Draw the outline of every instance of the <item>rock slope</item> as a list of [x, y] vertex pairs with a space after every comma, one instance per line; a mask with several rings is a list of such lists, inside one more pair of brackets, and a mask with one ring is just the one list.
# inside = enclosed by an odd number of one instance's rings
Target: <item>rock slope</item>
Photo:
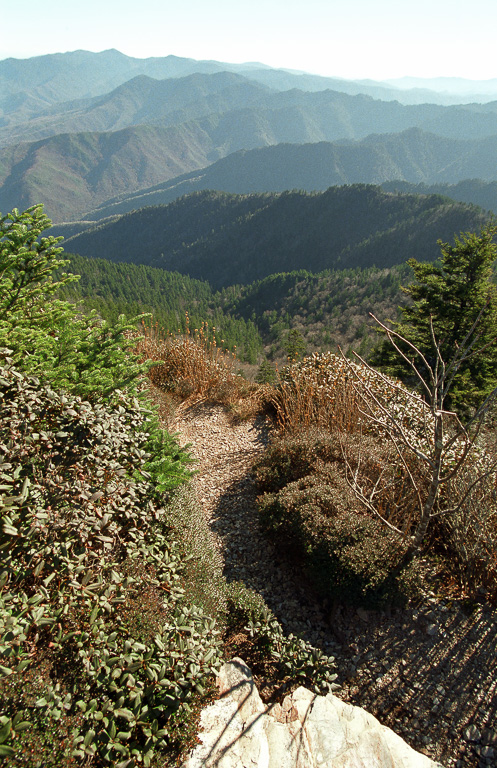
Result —
[[266, 708], [263, 704], [248, 668], [241, 659], [236, 658], [222, 667], [218, 680], [220, 698], [202, 712], [200, 742], [182, 768], [434, 768], [440, 765], [412, 749], [396, 734], [362, 709], [343, 702], [331, 693], [321, 697], [301, 687], [285, 698], [282, 705]]

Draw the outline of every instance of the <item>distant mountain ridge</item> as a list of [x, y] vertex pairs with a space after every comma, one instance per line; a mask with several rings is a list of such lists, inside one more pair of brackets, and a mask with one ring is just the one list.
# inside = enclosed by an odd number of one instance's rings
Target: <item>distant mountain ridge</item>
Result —
[[240, 111], [252, 110], [251, 122], [264, 122], [270, 135], [264, 145], [286, 141], [312, 141], [362, 138], [372, 133], [398, 132], [412, 127], [454, 138], [480, 138], [497, 134], [497, 103], [448, 106], [425, 104], [406, 106], [396, 101], [381, 101], [363, 93], [352, 95], [328, 88], [313, 92], [295, 88], [281, 90], [256, 82], [253, 77], [224, 71], [212, 74], [196, 73], [183, 77], [158, 80], [142, 74], [134, 77], [104, 95], [89, 99], [53, 105], [28, 119], [23, 115], [20, 121], [4, 117], [0, 127], [0, 144], [5, 145], [44, 138], [61, 133], [69, 132], [118, 130], [143, 123], [167, 126], [212, 116], [240, 115]]
[[[248, 109], [220, 117], [212, 116], [168, 127], [141, 125], [113, 132], [64, 134], [39, 141], [0, 148], [0, 211], [43, 202], [50, 217], [56, 222], [103, 217], [150, 205], [165, 204], [182, 195], [205, 189], [244, 193], [292, 189], [323, 190], [335, 184], [380, 183], [397, 180], [415, 183], [454, 183], [476, 177], [488, 182], [497, 180], [497, 135], [477, 140], [458, 140], [432, 135], [415, 128], [395, 134], [376, 134], [359, 141], [322, 142], [308, 112], [286, 112], [287, 120], [271, 111], [272, 126], [265, 120], [255, 120], [255, 113]], [[298, 132], [293, 143], [287, 142], [294, 129]]]
[[[443, 81], [444, 92], [440, 93], [429, 87], [430, 80], [417, 80], [403, 88], [402, 81], [381, 82], [373, 81], [356, 81], [277, 69], [258, 63], [237, 64], [215, 61], [201, 61], [172, 55], [139, 59], [128, 56], [114, 49], [97, 53], [81, 50], [22, 59], [8, 58], [0, 61], [0, 116], [11, 116], [19, 107], [24, 116], [37, 114], [38, 111], [62, 102], [91, 98], [105, 94], [138, 75], [145, 75], [154, 79], [179, 78], [198, 72], [206, 74], [227, 71], [243, 74], [276, 90], [288, 90], [294, 88], [311, 91], [330, 89], [351, 94], [364, 93], [375, 98], [400, 101], [405, 104], [427, 102], [446, 104], [463, 103], [455, 100], [458, 96], [448, 92], [447, 83]], [[470, 102], [497, 97], [497, 87], [492, 91], [487, 84], [476, 82], [464, 92]]]
[[[354, 184], [384, 184], [399, 181], [399, 191], [422, 194], [435, 193], [450, 195], [448, 184], [467, 178], [472, 172], [479, 172], [482, 178], [497, 174], [497, 137], [476, 142], [448, 139], [425, 133], [418, 129], [413, 128], [399, 134], [375, 135], [358, 142], [322, 142], [310, 144], [280, 144], [273, 146], [235, 152], [203, 169], [192, 171], [150, 188], [108, 202], [99, 208], [86, 214], [85, 218], [97, 220], [112, 215], [121, 214], [147, 206], [167, 204], [181, 196], [208, 189], [243, 194], [268, 191], [279, 192], [286, 190], [324, 191], [333, 185]], [[440, 177], [447, 180], [445, 190], [414, 188], [408, 184], [435, 184]], [[463, 202], [480, 202], [466, 197]], [[402, 181], [406, 183], [405, 188], [401, 188]], [[495, 163], [487, 161], [495, 157]]]
[[438, 257], [437, 239], [451, 240], [455, 231], [479, 229], [488, 218], [480, 209], [437, 196], [391, 195], [374, 186], [356, 185], [345, 187], [333, 187], [322, 193], [287, 192], [280, 194], [229, 195], [217, 192], [201, 192], [182, 198], [167, 206], [144, 208], [68, 238], [65, 244], [66, 250], [80, 255], [148, 265], [180, 272], [196, 279], [206, 280], [215, 288], [241, 283], [248, 284], [272, 274], [304, 269], [316, 273], [324, 270], [375, 266], [381, 268], [403, 263], [413, 256], [431, 261]]
[[404, 105], [398, 100], [378, 100], [378, 83], [343, 81], [252, 64], [232, 65], [214, 61], [201, 62], [172, 56], [139, 60], [113, 50], [95, 54], [83, 51], [19, 60], [0, 60], [0, 211], [42, 202], [54, 222], [103, 217], [146, 205], [167, 203], [184, 194], [210, 188], [242, 193], [290, 189], [323, 190], [334, 184], [381, 183], [397, 180], [413, 183], [454, 183], [477, 176], [486, 182], [497, 181], [497, 102], [448, 106], [431, 103]]

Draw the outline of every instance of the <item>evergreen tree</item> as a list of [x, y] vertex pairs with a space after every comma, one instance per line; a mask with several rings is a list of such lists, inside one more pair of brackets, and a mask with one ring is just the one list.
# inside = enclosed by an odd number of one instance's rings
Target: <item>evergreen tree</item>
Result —
[[[395, 331], [421, 351], [429, 365], [433, 367], [438, 355], [441, 362], [451, 360], [470, 332], [472, 342], [471, 355], [454, 370], [454, 376], [445, 406], [463, 414], [477, 407], [497, 384], [497, 290], [492, 281], [492, 268], [497, 255], [497, 247], [494, 242], [497, 224], [491, 222], [478, 233], [463, 233], [454, 239], [454, 245], [438, 241], [442, 256], [437, 263], [420, 262], [414, 259], [409, 260], [416, 282], [401, 290], [411, 299], [408, 305], [402, 308], [402, 321], [394, 325]], [[403, 358], [386, 338], [375, 351], [371, 363], [409, 384], [414, 382], [413, 371], [407, 360]], [[400, 349], [411, 360], [412, 351], [400, 343]], [[424, 375], [423, 361], [419, 359], [415, 363]]]
[[293, 329], [289, 331], [286, 347], [287, 355], [290, 362], [294, 362], [304, 356], [306, 349], [306, 344], [301, 332], [297, 329]]
[[21, 213], [16, 209], [0, 218], [0, 348], [9, 348], [13, 361], [20, 370], [40, 377], [57, 387], [87, 399], [110, 398], [114, 392], [136, 382], [140, 373], [146, 369], [129, 350], [134, 344], [129, 334], [135, 332], [137, 318], [127, 321], [122, 315], [114, 322], [103, 321], [95, 311], [86, 316], [82, 309], [73, 303], [58, 298], [59, 289], [79, 277], [62, 273], [57, 279], [53, 276], [69, 262], [59, 257], [63, 249], [57, 246], [61, 238], [43, 237], [42, 233], [51, 226], [51, 220], [44, 214], [42, 205], [35, 205]]

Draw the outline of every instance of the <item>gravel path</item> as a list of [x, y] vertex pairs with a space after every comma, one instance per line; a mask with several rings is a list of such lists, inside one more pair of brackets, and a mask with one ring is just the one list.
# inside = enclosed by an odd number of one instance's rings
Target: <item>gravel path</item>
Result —
[[298, 632], [336, 657], [341, 688], [337, 693], [340, 698], [364, 708], [400, 735], [413, 747], [451, 768], [497, 767], [497, 612], [482, 604], [468, 614], [459, 601], [440, 601], [434, 595], [428, 596], [422, 605], [386, 613], [342, 608], [330, 616], [317, 601], [302, 576], [280, 557], [276, 547], [267, 541], [259, 527], [255, 503], [256, 497], [251, 468], [267, 441], [269, 436], [262, 422], [248, 422], [233, 426], [223, 408], [200, 403], [190, 407], [180, 406], [173, 429], [180, 432], [182, 440], [191, 444], [193, 454], [198, 461], [194, 483], [198, 499], [217, 539], [225, 561], [225, 575], [228, 580], [241, 580], [261, 594], [287, 631]]

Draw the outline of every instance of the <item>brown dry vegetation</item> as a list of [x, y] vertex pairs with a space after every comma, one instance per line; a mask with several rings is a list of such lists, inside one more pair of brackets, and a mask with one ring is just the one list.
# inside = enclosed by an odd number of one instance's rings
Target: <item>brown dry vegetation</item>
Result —
[[224, 341], [216, 339], [216, 328], [204, 323], [198, 328], [191, 329], [188, 313], [186, 319], [186, 333], [165, 332], [156, 325], [143, 326], [142, 336], [137, 345], [137, 352], [145, 360], [153, 361], [148, 377], [153, 389], [161, 393], [159, 399], [163, 418], [168, 422], [168, 412], [172, 414], [174, 400], [204, 400], [222, 405], [229, 409], [235, 418], [245, 419], [258, 412], [264, 405], [272, 388], [251, 383], [240, 372], [241, 366], [235, 351], [231, 352], [223, 346]]
[[[222, 404], [240, 419], [262, 411], [272, 418], [273, 440], [255, 469], [259, 489], [261, 516], [269, 534], [283, 542], [287, 551], [299, 558], [308, 575], [325, 599], [371, 603], [404, 601], [422, 589], [416, 561], [406, 570], [400, 566], [419, 513], [418, 495], [425, 492], [427, 480], [424, 468], [414, 455], [401, 454], [377, 425], [367, 420], [351, 380], [350, 366], [342, 359], [329, 353], [313, 356], [283, 368], [274, 385], [250, 383], [240, 375], [237, 358], [216, 342], [215, 331], [205, 325], [181, 335], [164, 335], [155, 328], [147, 328], [139, 348], [144, 356], [158, 362], [149, 375], [156, 391], [185, 399], [203, 399]], [[458, 514], [436, 520], [424, 542], [422, 556], [430, 555], [432, 566], [428, 576], [463, 594], [474, 595], [482, 587], [493, 597], [497, 592], [497, 515], [495, 501], [495, 472], [475, 483], [476, 462], [482, 460], [480, 450], [462, 473], [450, 483], [446, 492], [456, 499], [465, 499]], [[397, 413], [403, 423], [420, 440], [426, 415], [394, 386], [390, 386], [364, 369], [361, 374], [375, 390], [377, 396]], [[375, 502], [368, 507], [350, 488], [352, 475], [367, 498]], [[494, 450], [487, 439], [486, 454]]]

